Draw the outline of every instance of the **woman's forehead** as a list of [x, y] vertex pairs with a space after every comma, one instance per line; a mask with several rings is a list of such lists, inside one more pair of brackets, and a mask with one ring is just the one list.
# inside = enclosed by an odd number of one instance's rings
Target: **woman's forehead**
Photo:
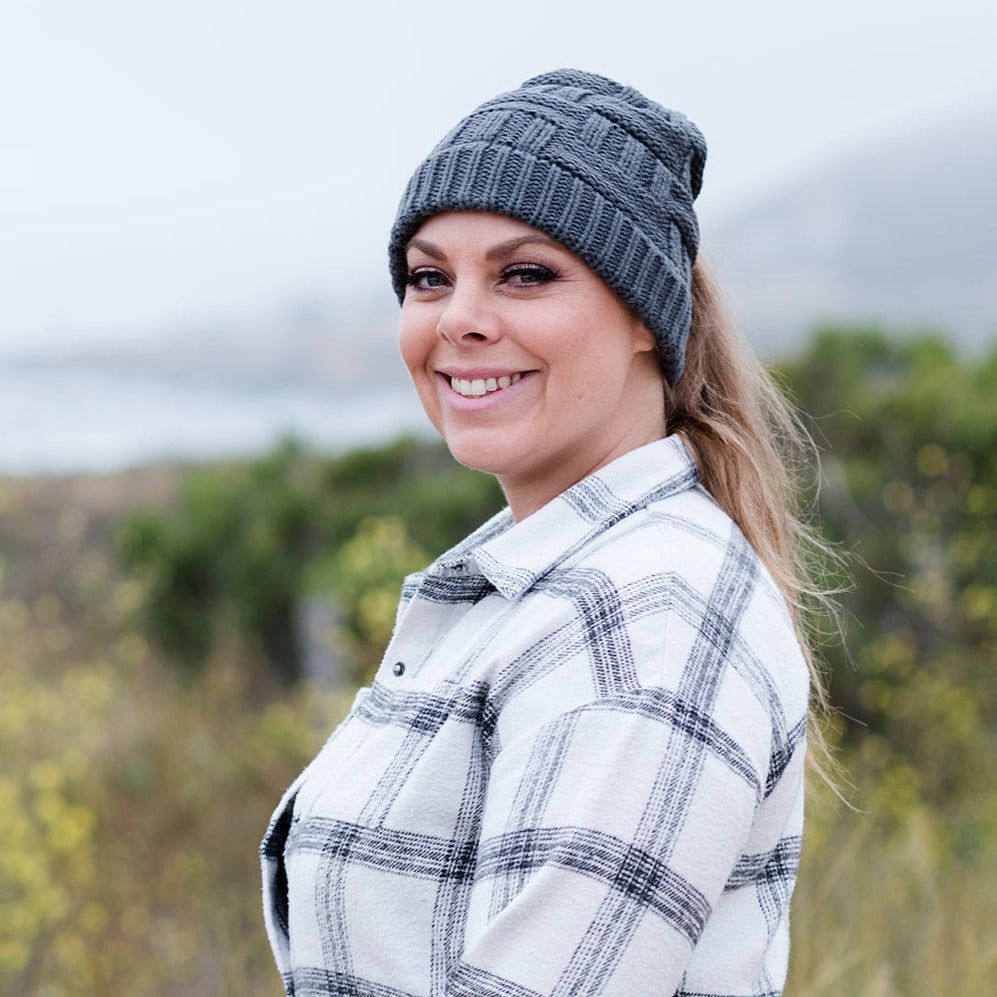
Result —
[[448, 238], [458, 241], [470, 240], [483, 241], [503, 239], [532, 234], [549, 238], [545, 233], [522, 221], [502, 214], [476, 210], [449, 210], [434, 214], [425, 220], [413, 234], [412, 239]]

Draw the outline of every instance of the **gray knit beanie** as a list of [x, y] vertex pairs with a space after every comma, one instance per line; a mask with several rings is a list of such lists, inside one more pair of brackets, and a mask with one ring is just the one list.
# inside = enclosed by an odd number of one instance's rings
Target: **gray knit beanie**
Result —
[[410, 178], [399, 206], [389, 242], [389, 267], [394, 290], [401, 303], [406, 291], [406, 244], [425, 219], [438, 212], [451, 209], [492, 211], [519, 219], [555, 238], [593, 269], [646, 324], [661, 346], [665, 378], [674, 386], [682, 374], [692, 312], [691, 270], [698, 251], [699, 229], [693, 203], [700, 191], [707, 150], [705, 139], [695, 124], [679, 112], [665, 108], [634, 89], [595, 73], [563, 68], [535, 76], [516, 89], [486, 101], [461, 121], [439, 142]]

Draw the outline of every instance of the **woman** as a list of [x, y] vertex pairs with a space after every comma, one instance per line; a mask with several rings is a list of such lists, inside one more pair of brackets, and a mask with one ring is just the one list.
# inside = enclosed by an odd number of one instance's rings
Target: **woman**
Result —
[[426, 568], [405, 578], [393, 636], [376, 677], [278, 804], [261, 846], [266, 926], [288, 994], [563, 995], [781, 994], [788, 966], [789, 908], [800, 853], [806, 751], [821, 747], [807, 702], [824, 707], [823, 687], [803, 635], [801, 593], [815, 594], [795, 545], [810, 534], [797, 518], [787, 465], [775, 444], [802, 440], [793, 415], [764, 370], [723, 320], [716, 292], [700, 261], [694, 200], [700, 190], [707, 146], [693, 122], [608, 78], [575, 70], [545, 73], [482, 105], [445, 136], [409, 181], [391, 234], [389, 268], [401, 306], [399, 348], [427, 414], [459, 463], [497, 475], [508, 506]]

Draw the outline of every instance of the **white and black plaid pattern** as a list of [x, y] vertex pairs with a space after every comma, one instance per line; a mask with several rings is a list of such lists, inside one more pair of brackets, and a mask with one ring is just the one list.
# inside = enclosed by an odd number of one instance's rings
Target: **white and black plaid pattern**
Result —
[[260, 845], [266, 930], [286, 992], [295, 995], [351, 994], [363, 997], [593, 995], [616, 997], [781, 994], [788, 968], [790, 903], [800, 855], [808, 671], [784, 601], [744, 535], [702, 486], [682, 437], [673, 435], [625, 453], [517, 524], [506, 507], [427, 568], [405, 578], [393, 636], [374, 681], [358, 692], [349, 713], [280, 800]]

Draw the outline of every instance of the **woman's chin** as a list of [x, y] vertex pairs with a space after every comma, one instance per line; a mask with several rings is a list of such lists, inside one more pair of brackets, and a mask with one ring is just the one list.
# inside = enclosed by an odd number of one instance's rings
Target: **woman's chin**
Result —
[[456, 461], [464, 466], [498, 476], [508, 473], [510, 466], [515, 464], [515, 447], [510, 440], [497, 439], [498, 434], [476, 433], [460, 433], [447, 436], [446, 441], [451, 454]]

